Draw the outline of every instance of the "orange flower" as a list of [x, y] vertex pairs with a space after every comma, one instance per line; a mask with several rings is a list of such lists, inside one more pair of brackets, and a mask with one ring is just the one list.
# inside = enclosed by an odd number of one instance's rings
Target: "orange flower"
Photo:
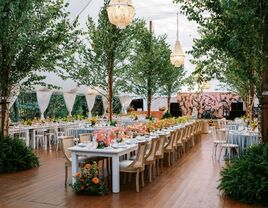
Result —
[[99, 184], [99, 178], [98, 177], [94, 177], [92, 180], [93, 183], [95, 184]]
[[80, 177], [81, 175], [80, 171], [79, 173], [78, 171], [75, 175], [75, 177]]
[[87, 164], [83, 167], [86, 169], [90, 169], [91, 165], [89, 164]]

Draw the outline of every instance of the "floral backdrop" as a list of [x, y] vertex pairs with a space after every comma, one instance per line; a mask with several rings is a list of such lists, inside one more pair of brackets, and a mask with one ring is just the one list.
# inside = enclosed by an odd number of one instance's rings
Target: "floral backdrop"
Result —
[[214, 116], [215, 117], [219, 118], [223, 117], [223, 114], [226, 113], [228, 114], [231, 110], [231, 103], [242, 102], [242, 98], [238, 95], [230, 92], [204, 92], [200, 94], [196, 93], [178, 93], [177, 96], [177, 100], [180, 105], [182, 112], [183, 116], [187, 115], [191, 115], [194, 108], [198, 111], [199, 115], [210, 114]]

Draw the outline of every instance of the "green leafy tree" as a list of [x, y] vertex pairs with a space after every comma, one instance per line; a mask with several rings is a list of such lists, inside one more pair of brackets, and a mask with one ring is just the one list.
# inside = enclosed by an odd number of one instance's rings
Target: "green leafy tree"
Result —
[[73, 62], [72, 54], [74, 54], [78, 44], [78, 35], [80, 31], [76, 29], [77, 20], [71, 25], [68, 20], [68, 12], [66, 12], [66, 5], [63, 0], [19, 0], [15, 1], [9, 0], [2, 0], [0, 3], [0, 78], [1, 127], [1, 136], [8, 136], [9, 102], [12, 90], [15, 86], [24, 85], [41, 84], [45, 77], [40, 75], [40, 71], [53, 71], [58, 73], [62, 72], [60, 68], [70, 68]]
[[[251, 86], [247, 90], [251, 100], [255, 91], [262, 102], [262, 137], [264, 142], [268, 142], [268, 122], [265, 104], [265, 98], [267, 101], [267, 96], [263, 95], [262, 91], [267, 91], [268, 87], [268, 2], [263, 0], [243, 0], [239, 1], [231, 0], [212, 1], [208, 0], [198, 0], [194, 1], [178, 0], [174, 1], [181, 3], [183, 10], [190, 20], [194, 20], [200, 25], [199, 29], [201, 34], [200, 38], [195, 41], [192, 54], [197, 64], [197, 71], [203, 75], [211, 76], [213, 74], [218, 76], [222, 76], [226, 80], [235, 79], [227, 82], [234, 86], [238, 83], [237, 88], [241, 88], [240, 84], [244, 82], [244, 86]], [[234, 81], [239, 79], [239, 82]]]
[[109, 116], [109, 120], [112, 120], [113, 106], [113, 99], [114, 91], [116, 90], [117, 82], [121, 80], [122, 69], [130, 53], [131, 48], [135, 40], [133, 37], [141, 24], [139, 20], [133, 23], [125, 29], [121, 30], [109, 22], [107, 11], [106, 9], [108, 5], [109, 1], [105, 0], [100, 12], [97, 25], [95, 24], [92, 18], [88, 16], [88, 22], [87, 24], [88, 30], [85, 34], [85, 43], [81, 48], [79, 56], [79, 66], [68, 71], [71, 78], [77, 80], [78, 83], [90, 86], [96, 89], [101, 89], [105, 91], [104, 94], [101, 90], [100, 93], [108, 99], [109, 107], [108, 105]]
[[161, 79], [164, 72], [170, 65], [170, 50], [168, 45], [166, 42], [166, 35], [157, 37], [146, 28], [144, 23], [143, 29], [137, 37], [138, 43], [134, 47], [130, 58], [130, 62], [126, 68], [123, 76], [125, 80], [121, 84], [121, 90], [123, 91], [130, 92], [137, 95], [141, 95], [147, 98], [147, 117], [149, 118], [151, 115], [151, 107], [152, 97], [159, 92], [161, 84]]
[[160, 90], [160, 94], [163, 95], [167, 96], [167, 101], [168, 111], [170, 114], [170, 102], [172, 94], [176, 93], [180, 90], [182, 85], [184, 84], [184, 80], [183, 80], [185, 73], [183, 69], [183, 67], [177, 67], [173, 66], [170, 62], [167, 62], [167, 64], [164, 71], [163, 71], [160, 82], [161, 82]]

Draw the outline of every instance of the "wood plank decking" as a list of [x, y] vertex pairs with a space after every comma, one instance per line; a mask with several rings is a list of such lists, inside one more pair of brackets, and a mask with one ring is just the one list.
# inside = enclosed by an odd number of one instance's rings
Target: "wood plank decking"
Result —
[[[106, 196], [82, 196], [74, 194], [71, 187], [64, 188], [64, 159], [62, 153], [53, 151], [39, 151], [37, 153], [40, 158], [41, 166], [38, 168], [17, 173], [7, 174], [0, 175], [0, 208], [61, 208], [65, 207], [76, 208], [88, 208], [93, 207], [110, 208], [108, 207], [123, 208], [181, 208], [250, 208], [257, 207], [242, 204], [221, 196], [217, 189], [220, 167], [219, 163], [211, 158], [212, 144], [212, 140], [205, 135], [199, 143], [181, 158], [172, 167], [165, 167], [164, 172], [151, 183], [146, 182], [145, 187], [141, 189], [139, 193], [135, 193], [135, 188], [134, 179], [131, 184], [121, 185], [121, 192], [118, 194], [109, 194]], [[225, 163], [221, 161], [221, 166]]]

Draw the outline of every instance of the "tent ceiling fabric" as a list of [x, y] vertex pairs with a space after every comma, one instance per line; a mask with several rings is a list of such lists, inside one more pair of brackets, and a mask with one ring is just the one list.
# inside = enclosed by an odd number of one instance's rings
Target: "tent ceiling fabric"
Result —
[[[148, 23], [151, 19], [153, 22], [153, 28], [155, 35], [167, 34], [167, 41], [172, 48], [176, 40], [176, 15], [179, 10], [179, 5], [173, 4], [172, 0], [131, 0], [136, 10], [135, 18], [144, 18]], [[66, 0], [69, 4], [68, 9], [70, 13], [69, 18], [72, 22], [79, 13], [79, 21], [81, 29], [86, 29], [86, 22], [89, 15], [97, 22], [98, 16], [100, 9], [103, 5], [103, 0]], [[199, 37], [197, 26], [196, 22], [190, 22], [185, 15], [179, 13], [179, 39], [182, 46], [183, 51], [187, 52], [192, 49], [193, 39]], [[46, 82], [49, 84], [53, 84], [62, 88], [61, 92], [65, 92], [77, 87], [77, 85], [72, 79], [63, 80], [55, 74], [51, 73], [45, 73], [47, 76]], [[188, 53], [185, 58], [185, 65], [186, 75], [189, 75], [194, 70], [195, 66], [190, 63], [191, 56]], [[78, 93], [82, 94], [86, 94], [89, 88], [85, 86], [79, 86]], [[216, 90], [212, 88], [216, 85], [212, 81], [212, 87], [211, 92]], [[184, 87], [181, 90], [186, 91], [189, 89]]]

